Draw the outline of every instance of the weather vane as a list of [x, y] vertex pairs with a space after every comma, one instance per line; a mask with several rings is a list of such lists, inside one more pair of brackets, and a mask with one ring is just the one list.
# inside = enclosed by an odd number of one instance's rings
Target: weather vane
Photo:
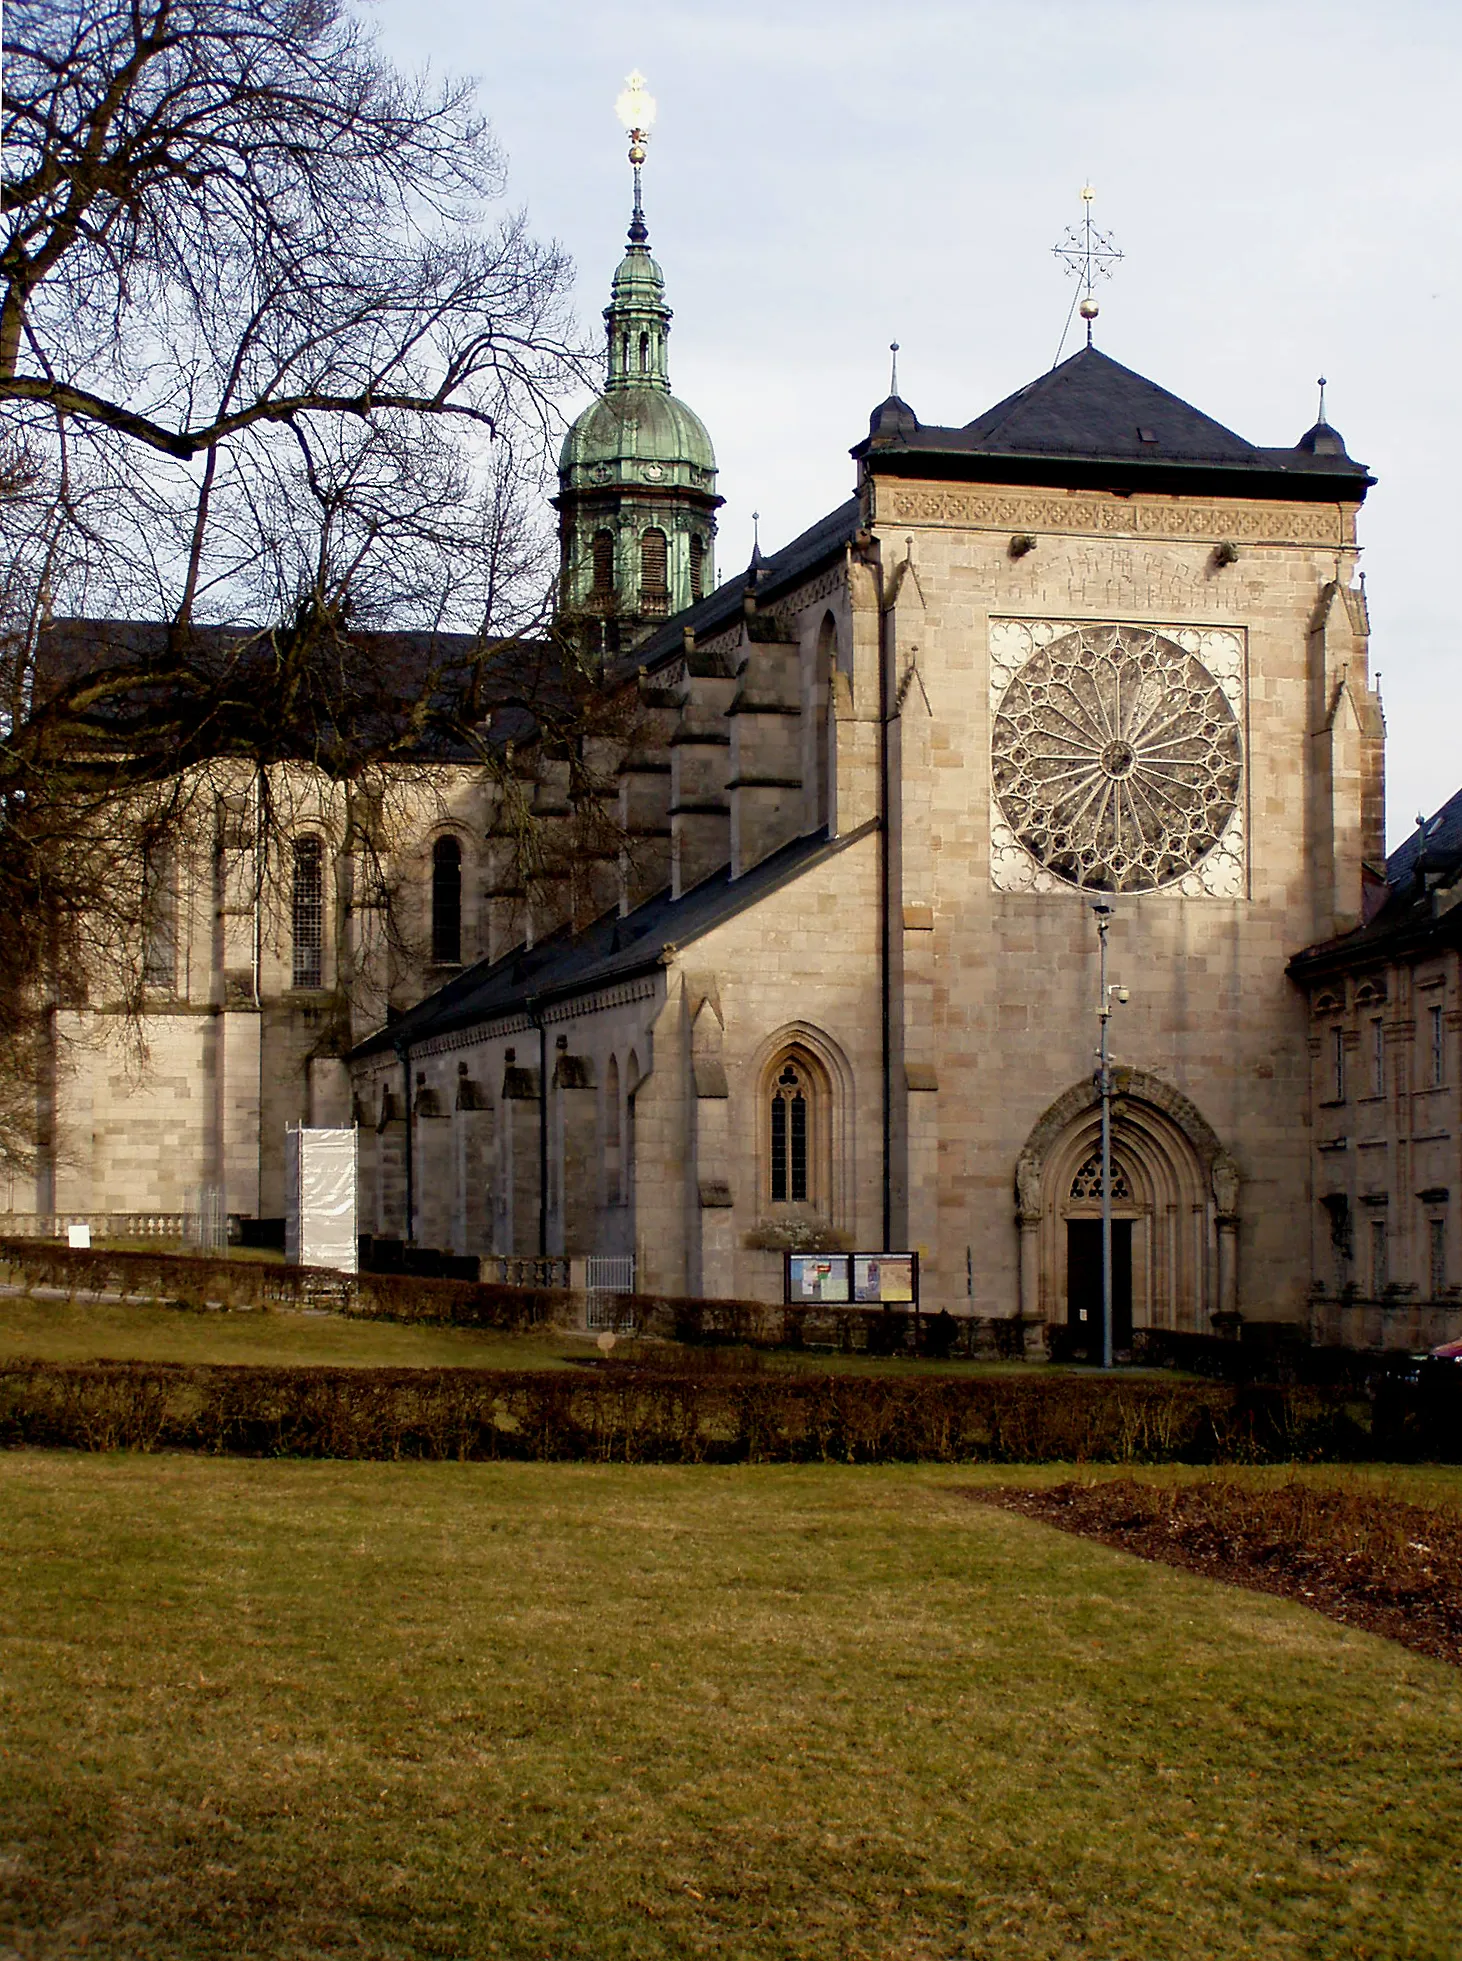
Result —
[[[1092, 220], [1093, 187], [1087, 182], [1081, 192], [1084, 208], [1082, 223], [1068, 229], [1062, 242], [1053, 248], [1053, 253], [1079, 281], [1077, 300], [1082, 318], [1086, 321], [1088, 347], [1092, 346], [1093, 322], [1100, 310], [1094, 289], [1098, 280], [1111, 277], [1114, 267], [1124, 256], [1110, 233], [1102, 233], [1094, 227]], [[1071, 322], [1069, 313], [1061, 344], [1062, 349]], [[1058, 347], [1057, 362], [1062, 351]]]
[[616, 100], [616, 114], [629, 135], [628, 155], [634, 171], [634, 208], [630, 237], [633, 242], [643, 244], [649, 237], [642, 210], [641, 175], [651, 128], [655, 119], [656, 109], [654, 98], [648, 93], [644, 76], [636, 69], [626, 79], [625, 87]]

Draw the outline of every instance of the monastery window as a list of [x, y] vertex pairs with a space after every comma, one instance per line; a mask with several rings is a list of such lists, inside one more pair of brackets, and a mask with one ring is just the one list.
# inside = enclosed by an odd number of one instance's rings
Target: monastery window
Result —
[[772, 1094], [770, 1112], [770, 1147], [771, 1197], [773, 1203], [805, 1203], [808, 1198], [808, 1147], [810, 1100], [807, 1083], [795, 1064], [790, 1060], [778, 1074]]
[[1372, 1297], [1379, 1298], [1389, 1284], [1389, 1254], [1387, 1224], [1384, 1219], [1372, 1219], [1370, 1227]]
[[178, 918], [175, 857], [170, 848], [162, 840], [154, 839], [144, 844], [142, 862], [143, 985], [149, 988], [172, 991], [176, 984], [177, 934]]
[[593, 589], [595, 597], [604, 598], [612, 594], [614, 587], [614, 540], [612, 532], [606, 528], [594, 532], [592, 543]]
[[1440, 1298], [1447, 1287], [1446, 1224], [1444, 1217], [1434, 1216], [1428, 1220], [1429, 1288], [1432, 1299]]
[[819, 631], [813, 679], [812, 728], [813, 755], [811, 776], [813, 792], [812, 824], [815, 828], [831, 823], [832, 728], [831, 713], [831, 691], [832, 675], [837, 662], [837, 638], [835, 621], [830, 611], [824, 618]]
[[1445, 1078], [1445, 1046], [1444, 1011], [1441, 1004], [1432, 1004], [1429, 1009], [1430, 1084], [1434, 1087], [1442, 1085]]
[[432, 888], [432, 956], [434, 963], [459, 964], [461, 960], [461, 899], [462, 889], [461, 846], [454, 836], [441, 836], [433, 846]]
[[1344, 1102], [1346, 1094], [1346, 1081], [1344, 1035], [1344, 1029], [1337, 1025], [1331, 1029], [1331, 1050], [1332, 1096], [1335, 1101]]
[[782, 1052], [764, 1078], [762, 1134], [765, 1157], [764, 1199], [773, 1206], [794, 1205], [826, 1210], [832, 1182], [830, 1156], [831, 1122], [830, 1092], [825, 1073], [809, 1053], [799, 1046]]
[[323, 984], [323, 934], [324, 910], [323, 847], [319, 838], [308, 835], [295, 841], [293, 848], [292, 923], [293, 948], [292, 985], [298, 989], [319, 989]]
[[1373, 1095], [1380, 1096], [1385, 1092], [1385, 1080], [1384, 1026], [1380, 1017], [1371, 1021], [1371, 1090]]
[[689, 543], [690, 588], [692, 601], [699, 600], [703, 595], [705, 543], [700, 534], [692, 534]]
[[667, 540], [664, 531], [652, 527], [643, 534], [641, 542], [641, 606], [644, 611], [666, 611], [667, 589]]
[[623, 1145], [619, 1071], [617, 1058], [611, 1056], [606, 1076], [604, 1110], [605, 1138], [605, 1197], [607, 1205], [616, 1206], [623, 1202]]

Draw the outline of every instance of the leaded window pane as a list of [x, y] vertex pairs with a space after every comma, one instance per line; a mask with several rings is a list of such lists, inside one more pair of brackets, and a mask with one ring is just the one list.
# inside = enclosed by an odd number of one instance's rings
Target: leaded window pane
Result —
[[323, 852], [319, 839], [308, 837], [296, 841], [293, 851], [292, 925], [293, 929], [293, 984], [294, 988], [317, 989], [323, 984]]

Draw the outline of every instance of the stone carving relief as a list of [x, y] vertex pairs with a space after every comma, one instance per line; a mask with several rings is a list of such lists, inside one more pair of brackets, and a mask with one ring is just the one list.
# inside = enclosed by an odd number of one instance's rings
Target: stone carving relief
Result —
[[1236, 1164], [1225, 1152], [1215, 1159], [1212, 1170], [1212, 1180], [1217, 1211], [1221, 1218], [1231, 1217], [1238, 1212], [1239, 1176]]
[[1051, 621], [996, 621], [991, 625], [992, 785], [992, 880], [998, 890], [1048, 890], [1066, 886], [1122, 893], [1172, 888], [1187, 896], [1240, 896], [1246, 877], [1241, 781], [1244, 644], [1237, 631]]
[[1210, 505], [1096, 496], [1046, 496], [948, 487], [917, 488], [885, 484], [875, 477], [876, 521], [881, 524], [907, 523], [1082, 534], [1101, 533], [1131, 537], [1265, 542], [1343, 547], [1354, 543], [1354, 512], [1348, 508], [1326, 503], [1309, 509], [1228, 502]]

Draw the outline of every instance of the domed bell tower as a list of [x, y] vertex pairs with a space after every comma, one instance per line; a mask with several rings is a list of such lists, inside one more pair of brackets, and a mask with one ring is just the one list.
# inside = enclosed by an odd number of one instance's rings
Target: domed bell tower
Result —
[[605, 318], [607, 339], [605, 392], [573, 423], [562, 446], [556, 507], [561, 524], [560, 623], [597, 660], [627, 652], [673, 615], [714, 589], [715, 512], [724, 500], [717, 495], [714, 451], [702, 422], [670, 389], [667, 350], [670, 321], [661, 269], [649, 252], [640, 181], [654, 106], [638, 73], [631, 75], [615, 107], [629, 133], [635, 199], [625, 255], [615, 275]]

